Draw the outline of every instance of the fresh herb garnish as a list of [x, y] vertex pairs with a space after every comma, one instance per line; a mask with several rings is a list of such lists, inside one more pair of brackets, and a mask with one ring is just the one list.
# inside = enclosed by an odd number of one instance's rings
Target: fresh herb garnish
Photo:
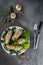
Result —
[[9, 50], [10, 54], [12, 54], [16, 52], [13, 50]]
[[12, 31], [13, 31], [17, 28], [15, 27], [16, 26], [12, 27]]
[[8, 28], [8, 31], [13, 31], [17, 28], [14, 26], [12, 28]]
[[14, 46], [18, 45], [18, 41], [16, 40], [15, 39], [12, 43], [12, 45], [16, 45]]
[[4, 39], [6, 35], [8, 31], [9, 30], [5, 30], [5, 32], [2, 36]]
[[16, 51], [16, 55], [18, 55], [20, 52], [21, 51]]
[[28, 30], [27, 29], [23, 29], [21, 37], [24, 38], [30, 39], [30, 34]]
[[14, 12], [14, 8], [11, 4], [9, 7], [3, 14], [4, 17], [9, 16], [10, 13]]
[[26, 42], [22, 44], [23, 50], [25, 50], [29, 48], [30, 48], [30, 43]]
[[6, 46], [6, 45], [5, 43], [4, 47], [8, 52], [9, 50]]
[[4, 43], [4, 40], [0, 40], [0, 43]]
[[9, 44], [12, 45], [13, 42], [10, 38]]
[[7, 23], [12, 21], [11, 20], [10, 17], [9, 17], [12, 12], [14, 12], [14, 8], [11, 4], [8, 9], [4, 12], [1, 18], [1, 22]]
[[9, 10], [9, 14], [10, 13], [14, 12], [14, 8], [11, 4], [8, 10]]
[[21, 51], [9, 50], [10, 51], [10, 55], [11, 54], [15, 53], [17, 56], [20, 52]]
[[9, 14], [8, 10], [4, 12], [3, 15], [5, 17], [9, 15]]

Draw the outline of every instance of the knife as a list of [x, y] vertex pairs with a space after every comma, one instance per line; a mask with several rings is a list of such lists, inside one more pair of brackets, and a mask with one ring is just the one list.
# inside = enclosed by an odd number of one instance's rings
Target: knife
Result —
[[40, 37], [40, 32], [42, 25], [43, 22], [41, 21], [38, 26], [38, 34], [36, 44], [36, 50], [38, 47], [38, 45]]

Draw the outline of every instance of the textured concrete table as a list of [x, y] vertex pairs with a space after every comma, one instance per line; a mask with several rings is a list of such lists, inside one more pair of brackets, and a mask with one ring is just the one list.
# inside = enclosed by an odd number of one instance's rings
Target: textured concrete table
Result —
[[38, 25], [41, 20], [43, 21], [43, 1], [41, 0], [0, 0], [0, 18], [3, 12], [10, 4], [14, 5], [14, 7], [15, 9], [15, 5], [18, 3], [19, 3], [23, 6], [24, 12], [24, 16], [19, 18], [20, 19], [14, 20], [14, 22], [9, 23], [6, 25], [2, 22], [0, 22], [0, 37], [2, 33], [5, 29], [6, 28], [13, 25], [17, 25], [27, 28], [29, 31], [30, 29], [31, 35], [31, 41], [32, 47], [25, 52], [26, 54], [26, 58], [25, 58], [21, 60], [16, 56], [12, 56], [3, 51], [2, 47], [1, 46], [0, 44], [0, 65], [43, 65], [43, 25], [41, 31], [40, 35], [41, 33], [39, 44], [38, 49], [34, 51], [33, 48], [33, 26], [36, 22]]

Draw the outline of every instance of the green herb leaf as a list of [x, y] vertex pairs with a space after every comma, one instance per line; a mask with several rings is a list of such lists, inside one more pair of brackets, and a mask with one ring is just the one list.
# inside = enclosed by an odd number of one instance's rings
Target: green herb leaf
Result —
[[30, 48], [30, 43], [26, 42], [22, 44], [23, 49], [25, 50], [29, 48]]
[[8, 52], [9, 50], [6, 46], [5, 44], [4, 47]]
[[2, 22], [6, 23], [11, 22], [11, 19], [7, 17], [13, 12], [14, 12], [14, 9], [12, 5], [8, 8], [9, 9], [5, 11], [2, 16], [1, 21]]
[[16, 55], [18, 55], [20, 52], [21, 51], [16, 51]]
[[7, 19], [7, 22], [11, 22], [11, 19]]
[[18, 41], [16, 40], [14, 40], [12, 44], [13, 45], [18, 45]]
[[17, 56], [20, 52], [21, 51], [9, 50], [10, 51], [10, 55], [11, 54], [15, 53]]
[[5, 17], [9, 15], [8, 11], [5, 11], [3, 14], [4, 18]]
[[2, 36], [4, 39], [6, 35], [8, 31], [9, 30], [5, 30], [5, 32]]
[[9, 11], [10, 13], [14, 12], [14, 7], [11, 5], [10, 4]]
[[15, 27], [16, 26], [12, 27], [12, 31], [13, 31], [17, 28]]
[[9, 44], [12, 45], [13, 42], [10, 38]]
[[0, 40], [0, 43], [4, 43], [4, 40]]
[[30, 39], [30, 34], [28, 30], [27, 29], [23, 29], [21, 37], [25, 38]]

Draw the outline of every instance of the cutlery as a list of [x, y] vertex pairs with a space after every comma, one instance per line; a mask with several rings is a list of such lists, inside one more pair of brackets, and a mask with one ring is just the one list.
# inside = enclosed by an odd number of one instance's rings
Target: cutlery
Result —
[[39, 48], [38, 47], [38, 45], [40, 37], [40, 32], [42, 25], [42, 21], [41, 21], [38, 26], [38, 34], [36, 44], [36, 48], [35, 49]]

